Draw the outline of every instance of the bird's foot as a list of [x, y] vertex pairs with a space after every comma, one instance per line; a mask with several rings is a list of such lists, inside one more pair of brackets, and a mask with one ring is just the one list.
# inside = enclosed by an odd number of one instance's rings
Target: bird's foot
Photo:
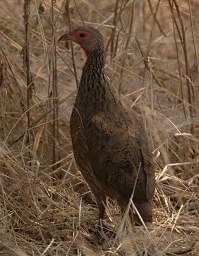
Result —
[[98, 225], [97, 228], [95, 235], [96, 235], [96, 240], [97, 238], [98, 242], [102, 244], [102, 243], [106, 242], [111, 241], [115, 238], [116, 234], [115, 232], [105, 225], [104, 224], [102, 225]]

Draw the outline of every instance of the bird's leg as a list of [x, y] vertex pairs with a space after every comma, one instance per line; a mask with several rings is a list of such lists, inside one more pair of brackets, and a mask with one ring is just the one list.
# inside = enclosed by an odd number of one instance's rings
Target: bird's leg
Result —
[[99, 216], [98, 227], [98, 231], [103, 231], [104, 224], [103, 221], [104, 223], [105, 208], [104, 201], [100, 201], [102, 202], [98, 202]]
[[103, 223], [105, 212], [105, 206], [102, 200], [99, 200], [99, 198], [96, 198], [97, 204], [99, 211], [99, 217], [96, 233], [96, 237], [99, 243], [103, 243], [104, 239], [104, 231], [103, 233], [104, 223]]
[[97, 238], [99, 243], [103, 243], [105, 241], [109, 241], [110, 237], [113, 237], [115, 234], [107, 227], [106, 226], [104, 223], [105, 207], [105, 201], [100, 201], [102, 202], [98, 203], [99, 213], [99, 219], [98, 223], [97, 234], [96, 232]]

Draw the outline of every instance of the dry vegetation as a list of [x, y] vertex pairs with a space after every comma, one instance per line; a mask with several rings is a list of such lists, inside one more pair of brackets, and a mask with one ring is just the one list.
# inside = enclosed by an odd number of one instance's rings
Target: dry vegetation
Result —
[[[199, 136], [198, 104], [199, 98], [198, 50], [199, 42], [199, 0], [147, 0], [143, 1], [115, 0], [80, 0], [68, 1], [32, 0], [30, 4], [30, 16], [24, 15], [24, 0], [5, 0], [0, 2], [0, 130], [0, 206], [0, 255], [34, 256], [95, 255], [199, 255], [199, 176], [198, 172]], [[97, 27], [104, 34], [107, 47], [107, 73], [112, 84], [134, 104], [135, 98], [137, 104], [141, 104], [146, 114], [146, 123], [153, 146], [154, 157], [156, 162], [156, 173], [157, 187], [154, 199], [154, 223], [148, 228], [136, 227], [131, 231], [118, 232], [118, 239], [107, 238], [101, 245], [92, 235], [97, 223], [97, 210], [93, 198], [74, 163], [69, 132], [69, 119], [78, 81], [85, 58], [78, 46], [73, 45], [73, 58], [71, 58], [71, 51], [56, 42], [56, 38], [65, 30], [84, 23]], [[118, 209], [114, 202], [110, 202], [106, 224], [117, 232], [121, 219]], [[25, 30], [24, 17], [30, 20]]]

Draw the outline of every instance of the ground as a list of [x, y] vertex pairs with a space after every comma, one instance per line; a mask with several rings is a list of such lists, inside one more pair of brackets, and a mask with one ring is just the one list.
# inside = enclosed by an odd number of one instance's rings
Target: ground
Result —
[[[27, 89], [27, 62], [25, 52], [24, 4], [22, 0], [0, 1], [0, 119], [0, 165], [1, 169], [0, 184], [0, 255], [34, 256], [45, 255], [53, 256], [72, 255], [190, 255], [199, 256], [199, 206], [198, 143], [199, 139], [198, 132], [199, 125], [198, 120], [198, 86], [199, 4], [197, 0], [131, 1], [111, 0], [107, 1], [103, 0], [67, 1], [61, 0], [53, 1], [53, 14], [51, 0], [31, 1], [29, 23], [29, 44], [31, 83]], [[72, 50], [59, 43], [53, 43], [53, 37], [57, 38], [71, 26], [75, 27], [84, 24], [98, 28], [104, 36], [106, 45], [106, 72], [111, 85], [133, 103], [141, 105], [145, 114], [146, 126], [153, 149], [157, 184], [154, 199], [153, 223], [147, 227], [135, 227], [125, 230], [120, 230], [122, 221], [120, 212], [116, 203], [109, 201], [107, 212], [106, 225], [117, 234], [117, 238], [107, 236], [101, 244], [96, 238], [94, 232], [97, 222], [97, 209], [93, 198], [75, 163], [72, 151], [69, 127], [69, 120], [82, 67], [85, 61], [85, 57], [79, 46], [73, 45], [74, 56], [70, 55]]]

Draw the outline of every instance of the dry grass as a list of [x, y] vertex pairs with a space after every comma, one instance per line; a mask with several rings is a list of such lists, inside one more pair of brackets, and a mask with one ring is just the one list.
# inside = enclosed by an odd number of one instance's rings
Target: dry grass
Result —
[[[0, 255], [33, 256], [92, 255], [199, 255], [199, 199], [198, 149], [199, 141], [198, 130], [199, 76], [198, 71], [199, 19], [199, 4], [197, 0], [131, 1], [98, 1], [94, 0], [72, 1], [57, 0], [52, 11], [52, 4], [50, 0], [37, 0], [31, 1], [27, 39], [29, 50], [25, 46], [24, 10], [22, 0], [0, 1], [0, 120], [0, 165], [1, 169], [0, 184]], [[120, 232], [117, 240], [107, 238], [101, 246], [94, 238], [92, 232], [97, 222], [97, 211], [93, 198], [74, 163], [68, 126], [70, 114], [81, 69], [85, 59], [78, 46], [73, 46], [73, 59], [70, 51], [57, 44], [54, 39], [70, 26], [79, 25], [83, 23], [96, 26], [105, 36], [107, 47], [107, 72], [112, 84], [133, 102], [136, 98], [137, 104], [141, 104], [146, 114], [146, 121], [153, 147], [157, 168], [156, 172], [157, 186], [154, 202], [154, 223], [147, 229], [138, 226], [131, 231]], [[108, 226], [117, 231], [121, 220], [118, 207], [111, 201], [107, 210], [110, 218], [106, 220]], [[26, 57], [30, 54], [30, 63]]]

